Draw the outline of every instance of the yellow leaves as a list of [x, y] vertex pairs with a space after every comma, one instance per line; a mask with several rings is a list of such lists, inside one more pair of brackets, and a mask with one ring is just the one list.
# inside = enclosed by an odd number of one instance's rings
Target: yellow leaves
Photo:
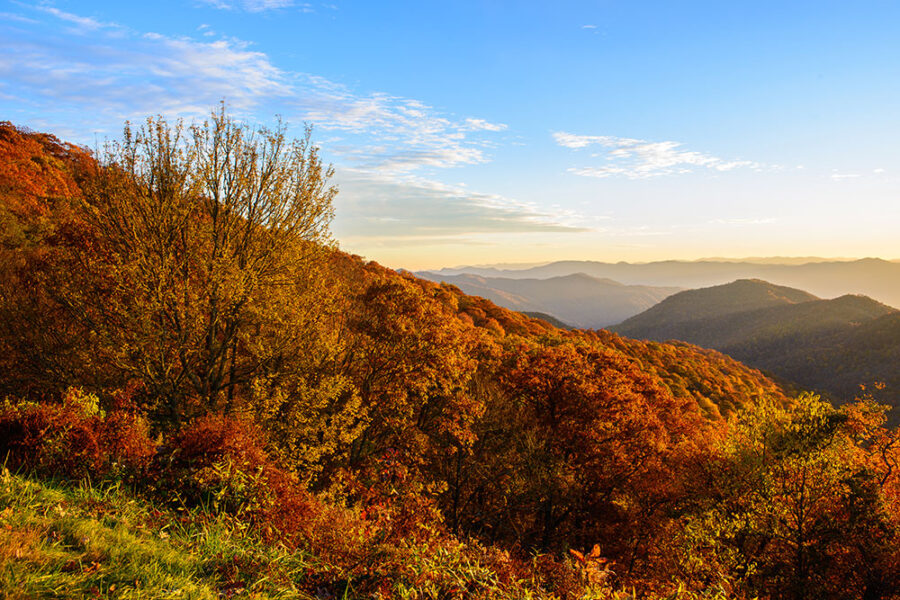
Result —
[[161, 118], [150, 119], [141, 127], [126, 126], [122, 139], [105, 147], [100, 170], [86, 182], [79, 216], [86, 224], [86, 234], [73, 243], [49, 287], [73, 318], [97, 336], [85, 336], [95, 354], [100, 348], [125, 375], [143, 380], [150, 394], [164, 399], [170, 419], [179, 419], [189, 407], [188, 397], [200, 399], [207, 409], [229, 410], [253, 377], [292, 360], [305, 351], [305, 339], [316, 336], [316, 315], [327, 309], [320, 272], [330, 238], [328, 230], [335, 190], [328, 182], [332, 171], [322, 165], [308, 135], [294, 143], [285, 139], [285, 127], [254, 130], [229, 118], [222, 107], [209, 121], [186, 130], [180, 123], [171, 125]]
[[279, 383], [265, 379], [255, 379], [251, 386], [250, 403], [259, 422], [263, 424], [278, 447], [282, 460], [296, 472], [302, 474], [307, 481], [317, 476], [328, 460], [343, 452], [360, 434], [369, 421], [368, 411], [363, 406], [359, 395], [347, 377], [340, 375], [319, 377], [316, 381], [308, 381], [300, 377]]
[[105, 412], [100, 409], [100, 401], [97, 395], [90, 393], [86, 393], [81, 387], [69, 387], [63, 397], [63, 402], [66, 406], [74, 408], [87, 417], [96, 416], [100, 417], [101, 419], [105, 417]]
[[595, 545], [589, 553], [585, 554], [573, 549], [569, 550], [570, 554], [574, 557], [583, 581], [589, 587], [603, 584], [608, 578], [614, 575], [614, 572], [609, 568], [609, 560], [601, 556], [601, 550], [599, 545]]

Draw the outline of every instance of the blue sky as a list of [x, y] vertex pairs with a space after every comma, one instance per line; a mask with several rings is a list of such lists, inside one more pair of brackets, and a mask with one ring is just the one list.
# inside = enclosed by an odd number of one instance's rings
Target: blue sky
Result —
[[184, 2], [0, 1], [0, 6], [0, 118], [90, 145], [119, 134], [123, 121], [160, 113], [169, 117], [200, 118], [222, 98], [241, 119], [267, 123], [278, 113], [298, 128], [309, 121], [327, 159], [334, 163], [340, 188], [333, 231], [342, 248], [392, 266], [416, 269], [463, 264], [581, 259], [638, 261], [711, 256], [813, 255], [900, 258], [900, 2], [502, 2], [497, 0], [442, 2], [303, 2], [288, 0], [196, 0]]

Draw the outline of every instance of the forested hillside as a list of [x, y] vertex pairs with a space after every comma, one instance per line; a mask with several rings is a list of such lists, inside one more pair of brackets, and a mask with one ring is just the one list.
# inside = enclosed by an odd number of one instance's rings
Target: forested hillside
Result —
[[[682, 326], [696, 328], [697, 324], [740, 313], [819, 300], [816, 296], [800, 290], [775, 285], [759, 280], [738, 280], [728, 284], [680, 292], [639, 314], [612, 327], [634, 337], [648, 337], [670, 339], [681, 339]], [[654, 336], [644, 336], [643, 332], [652, 332]]]
[[[750, 365], [794, 382], [804, 388], [825, 393], [837, 403], [853, 400], [863, 384], [875, 391], [878, 399], [893, 406], [900, 406], [900, 384], [895, 366], [900, 352], [900, 339], [894, 335], [899, 311], [864, 296], [847, 295], [829, 300], [819, 299], [803, 291], [780, 287], [758, 280], [743, 280], [724, 285], [678, 293], [647, 311], [611, 328], [624, 335], [660, 341], [680, 340], [719, 350]], [[898, 418], [894, 410], [891, 414], [892, 423]]]
[[328, 231], [335, 190], [309, 136], [292, 142], [282, 129], [252, 129], [231, 120], [222, 109], [190, 129], [155, 119], [131, 129], [97, 156], [48, 136], [0, 125], [2, 228], [0, 279], [0, 448], [7, 468], [0, 479], [0, 594], [15, 597], [184, 597], [437, 598], [896, 598], [900, 560], [900, 495], [896, 433], [884, 427], [883, 410], [868, 398], [839, 409], [808, 395], [791, 397], [773, 380], [723, 354], [689, 345], [634, 341], [605, 331], [566, 331], [447, 286], [402, 274], [337, 250]]

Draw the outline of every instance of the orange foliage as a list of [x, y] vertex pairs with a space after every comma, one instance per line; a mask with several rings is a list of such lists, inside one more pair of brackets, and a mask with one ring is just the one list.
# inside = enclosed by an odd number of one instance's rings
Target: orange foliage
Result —
[[249, 520], [270, 537], [296, 540], [302, 534], [313, 509], [314, 501], [293, 476], [279, 468], [264, 449], [264, 434], [250, 422], [217, 414], [211, 414], [200, 418], [185, 427], [173, 437], [157, 458], [155, 467], [160, 487], [192, 506], [205, 505]]
[[0, 204], [15, 216], [31, 218], [49, 213], [49, 201], [61, 198], [65, 199], [77, 197], [80, 193], [79, 178], [84, 170], [90, 168], [92, 160], [88, 151], [77, 146], [59, 141], [53, 135], [29, 132], [16, 127], [8, 122], [0, 122]]

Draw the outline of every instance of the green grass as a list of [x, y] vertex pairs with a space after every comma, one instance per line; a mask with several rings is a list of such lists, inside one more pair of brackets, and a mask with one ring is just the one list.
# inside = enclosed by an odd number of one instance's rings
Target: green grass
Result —
[[302, 552], [293, 552], [278, 544], [266, 544], [248, 531], [246, 526], [225, 515], [211, 515], [197, 511], [161, 510], [137, 498], [122, 486], [70, 486], [60, 483], [33, 480], [4, 471], [0, 477], [0, 598], [18, 599], [45, 598], [102, 598], [217, 599], [235, 596], [243, 598], [312, 598], [300, 590], [312, 560]]

